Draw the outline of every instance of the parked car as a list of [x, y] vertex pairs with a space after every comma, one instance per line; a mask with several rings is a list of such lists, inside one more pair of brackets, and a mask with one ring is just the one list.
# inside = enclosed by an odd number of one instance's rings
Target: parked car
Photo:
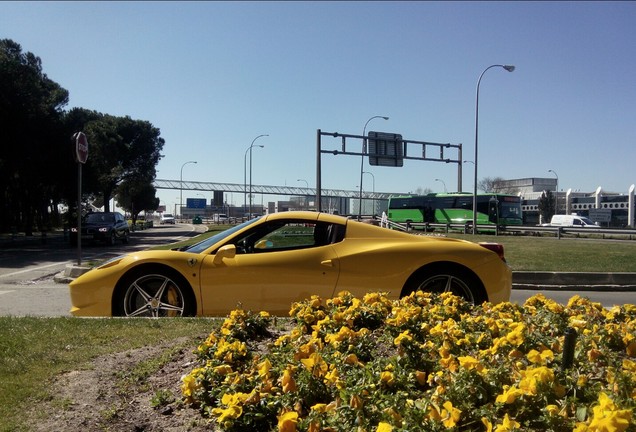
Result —
[[[96, 241], [105, 243], [109, 245], [114, 245], [117, 240], [120, 240], [124, 243], [128, 243], [129, 239], [130, 231], [129, 225], [122, 214], [118, 212], [95, 212], [93, 213], [88, 213], [83, 219], [81, 223], [81, 237], [82, 241]], [[76, 245], [78, 238], [78, 231], [77, 227], [71, 227], [70, 240], [72, 245]]]
[[161, 216], [160, 224], [175, 224], [175, 220], [173, 215], [168, 213], [163, 213]]
[[317, 295], [323, 298], [331, 298], [343, 289], [359, 297], [369, 292], [386, 292], [390, 298], [397, 299], [417, 290], [455, 293], [476, 304], [486, 301], [496, 303], [509, 300], [513, 275], [504, 258], [503, 246], [495, 243], [479, 244], [463, 240], [415, 235], [392, 230], [325, 213], [299, 212], [274, 213], [250, 220], [218, 233], [193, 245], [173, 250], [145, 250], [118, 257], [82, 275], [70, 283], [71, 313], [76, 316], [223, 316], [238, 307], [255, 311], [266, 311], [278, 315], [286, 315], [292, 303]]

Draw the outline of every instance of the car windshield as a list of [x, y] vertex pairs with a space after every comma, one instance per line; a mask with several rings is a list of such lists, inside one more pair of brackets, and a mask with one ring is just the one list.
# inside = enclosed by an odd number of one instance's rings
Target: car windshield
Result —
[[181, 250], [193, 253], [200, 253], [207, 249], [216, 243], [219, 242], [245, 227], [251, 225], [262, 218], [255, 218], [218, 233], [200, 242], [187, 247]]
[[115, 220], [115, 218], [114, 214], [110, 213], [92, 213], [87, 215], [86, 219], [86, 223], [102, 223], [107, 222], [107, 223], [116, 221]]

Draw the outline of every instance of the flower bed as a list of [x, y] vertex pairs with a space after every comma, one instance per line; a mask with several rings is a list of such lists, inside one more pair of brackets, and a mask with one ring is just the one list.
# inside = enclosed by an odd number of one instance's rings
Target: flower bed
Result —
[[450, 294], [437, 295], [419, 292], [395, 302], [379, 294], [370, 294], [359, 300], [345, 291], [332, 299], [313, 298], [292, 305], [290, 312], [294, 325], [283, 332], [280, 321], [265, 314], [235, 309], [225, 321], [222, 327], [197, 348], [201, 364], [183, 378], [182, 391], [185, 399], [224, 431], [437, 431], [448, 430], [475, 431], [636, 431], [636, 420], [632, 414], [636, 401], [636, 305], [607, 308], [575, 295], [565, 307], [537, 294], [522, 305], [508, 303], [473, 306]]

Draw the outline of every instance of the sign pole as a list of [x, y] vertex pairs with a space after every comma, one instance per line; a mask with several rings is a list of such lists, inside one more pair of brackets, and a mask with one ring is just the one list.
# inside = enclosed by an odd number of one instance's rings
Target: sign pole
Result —
[[77, 265], [81, 266], [82, 259], [81, 248], [81, 202], [82, 180], [82, 165], [87, 162], [88, 154], [88, 144], [86, 136], [83, 132], [79, 132], [74, 135], [75, 147], [75, 151], [74, 153], [75, 159], [78, 164], [78, 188], [77, 211], [77, 235], [78, 257]]
[[82, 163], [78, 162], [78, 188], [77, 211], [77, 248], [78, 254], [77, 265], [81, 267], [82, 261], [81, 242], [82, 238], [81, 233], [81, 202], [82, 180]]

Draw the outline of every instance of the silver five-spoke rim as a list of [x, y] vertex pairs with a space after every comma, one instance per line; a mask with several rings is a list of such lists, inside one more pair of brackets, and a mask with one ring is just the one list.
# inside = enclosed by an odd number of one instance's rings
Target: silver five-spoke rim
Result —
[[184, 312], [184, 299], [182, 291], [176, 283], [171, 279], [163, 275], [155, 274], [143, 276], [133, 281], [127, 289], [124, 298], [124, 315], [129, 317], [148, 316], [154, 317], [173, 316], [183, 316]]
[[438, 293], [449, 292], [462, 297], [468, 301], [474, 303], [475, 299], [472, 292], [468, 286], [463, 280], [452, 275], [442, 274], [440, 275], [432, 276], [421, 283], [417, 289], [422, 291]]

